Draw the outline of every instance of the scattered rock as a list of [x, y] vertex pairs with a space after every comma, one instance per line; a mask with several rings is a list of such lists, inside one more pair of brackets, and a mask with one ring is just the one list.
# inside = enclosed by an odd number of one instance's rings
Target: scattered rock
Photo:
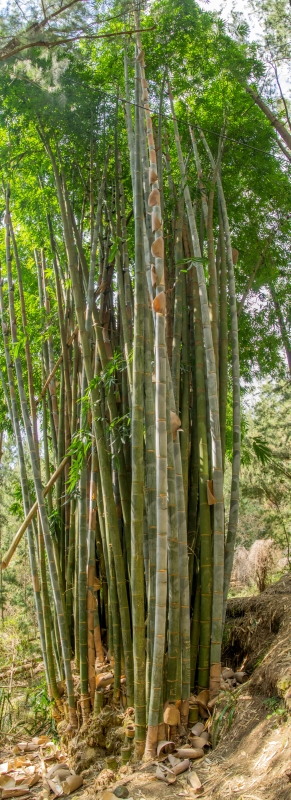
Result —
[[129, 792], [126, 786], [122, 785], [118, 786], [113, 790], [113, 794], [117, 797], [120, 798], [128, 798], [129, 796]]

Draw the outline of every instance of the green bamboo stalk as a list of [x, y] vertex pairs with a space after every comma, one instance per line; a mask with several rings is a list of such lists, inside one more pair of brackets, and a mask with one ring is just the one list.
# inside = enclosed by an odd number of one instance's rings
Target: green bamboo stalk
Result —
[[183, 196], [179, 199], [178, 208], [178, 213], [175, 228], [175, 244], [174, 248], [175, 268], [175, 288], [174, 311], [173, 336], [172, 351], [172, 378], [174, 395], [176, 407], [179, 412], [180, 404], [180, 374], [181, 352], [182, 320], [182, 282], [183, 274], [181, 271], [183, 264], [183, 254], [182, 231], [184, 211], [184, 200]]
[[[41, 250], [41, 261], [36, 255], [36, 261], [38, 272], [39, 294], [42, 306], [46, 312], [46, 321], [47, 319], [46, 327], [50, 329], [50, 306], [49, 299], [46, 288], [45, 272], [46, 266], [44, 250]], [[59, 423], [58, 414], [58, 406], [56, 390], [56, 381], [54, 375], [50, 382], [49, 387], [51, 398], [56, 435], [58, 440], [58, 427]], [[48, 372], [50, 375], [53, 371], [54, 365], [54, 357], [52, 340], [52, 336], [48, 335], [45, 342], [45, 351], [47, 360]]]
[[59, 692], [56, 680], [55, 667], [53, 657], [53, 651], [51, 629], [51, 617], [47, 581], [45, 559], [45, 553], [43, 535], [40, 520], [38, 515], [38, 541], [39, 559], [40, 573], [41, 593], [43, 612], [44, 629], [45, 634], [47, 661], [47, 665], [50, 683], [50, 690], [49, 692], [55, 701], [57, 706], [61, 707]]
[[74, 620], [74, 634], [75, 656], [75, 664], [77, 673], [80, 674], [80, 636], [79, 613], [79, 600], [78, 591], [79, 569], [79, 538], [80, 534], [79, 515], [80, 509], [78, 504], [76, 504], [75, 519], [75, 561], [74, 584], [74, 590], [73, 594], [74, 600], [73, 606]]
[[181, 399], [181, 423], [182, 433], [180, 441], [183, 480], [185, 499], [185, 503], [186, 517], [188, 510], [188, 497], [189, 475], [189, 430], [190, 426], [189, 419], [189, 401], [190, 379], [190, 361], [189, 338], [188, 313], [188, 308], [186, 286], [186, 277], [184, 273], [182, 276], [182, 345], [181, 358], [183, 370], [182, 373]]
[[[95, 546], [96, 548], [96, 525], [97, 503], [97, 484], [96, 486], [98, 463], [95, 441], [92, 445], [91, 456], [90, 491], [89, 504], [89, 515], [87, 549], [88, 554], [87, 569], [87, 603], [88, 625], [88, 678], [92, 708], [94, 708], [95, 684], [95, 654], [97, 661], [97, 667], [102, 666], [104, 660], [101, 640], [100, 625], [98, 610], [98, 604], [95, 587], [96, 573]], [[99, 635], [95, 632], [97, 627], [99, 627]]]
[[[177, 685], [178, 673], [178, 665], [180, 658], [180, 590], [179, 567], [179, 554], [176, 491], [175, 467], [173, 439], [170, 410], [170, 401], [168, 397], [167, 410], [167, 451], [168, 459], [167, 463], [168, 479], [168, 524], [167, 533], [168, 541], [167, 545], [168, 549], [168, 620], [167, 641], [168, 645], [167, 658], [167, 672], [166, 699], [174, 703], [180, 699], [180, 686]], [[167, 393], [169, 396], [169, 371], [168, 369], [167, 380]]]
[[[79, 530], [78, 543], [79, 547], [78, 562], [78, 610], [79, 632], [80, 668], [80, 701], [83, 723], [88, 720], [90, 711], [90, 703], [88, 693], [88, 630], [87, 607], [87, 464], [85, 459], [80, 475], [79, 486], [79, 512], [78, 516], [79, 526]], [[82, 399], [81, 405], [80, 424], [81, 432], [86, 428], [86, 406], [84, 402], [84, 398], [87, 386], [85, 372], [83, 367], [81, 395]]]
[[[156, 285], [156, 297], [153, 305], [155, 318], [155, 369], [156, 387], [155, 410], [156, 444], [156, 468], [157, 536], [156, 559], [156, 603], [153, 658], [146, 747], [146, 755], [155, 755], [161, 720], [160, 710], [163, 697], [162, 688], [163, 682], [166, 627], [167, 577], [167, 433], [166, 410], [166, 371], [165, 308], [164, 245], [162, 226], [158, 177], [156, 171], [157, 167], [151, 116], [149, 108], [147, 88], [143, 88], [143, 101], [145, 110], [149, 152], [151, 193], [149, 199], [149, 204], [152, 209], [152, 229], [155, 233], [155, 240], [152, 245], [152, 253], [155, 258], [154, 278]], [[139, 36], [137, 33], [137, 42], [138, 50], [137, 59], [140, 65], [142, 82], [145, 82], [144, 57]]]
[[134, 313], [133, 370], [131, 439], [132, 461], [131, 520], [131, 576], [134, 678], [135, 736], [135, 752], [137, 757], [143, 756], [146, 731], [145, 670], [145, 635], [144, 612], [144, 592], [143, 533], [144, 479], [143, 456], [143, 405], [144, 383], [144, 275], [143, 240], [143, 209], [140, 134], [140, 113], [139, 106], [140, 100], [138, 63], [136, 63], [135, 118], [135, 205], [134, 209], [135, 227], [135, 268]]
[[[58, 417], [57, 410], [55, 406], [55, 391], [52, 387], [52, 382], [50, 381], [48, 388], [48, 401], [50, 416], [50, 425], [55, 463], [55, 467], [58, 462], [58, 447], [57, 443], [58, 423]], [[37, 270], [38, 287], [39, 295], [40, 308], [44, 308], [44, 296], [41, 272], [37, 251], [35, 249], [35, 262]], [[48, 344], [46, 338], [42, 343], [43, 358], [46, 374], [46, 378], [48, 378], [50, 374]]]
[[228, 331], [227, 308], [227, 279], [226, 260], [225, 245], [223, 221], [220, 203], [218, 204], [219, 216], [219, 231], [220, 253], [220, 312], [219, 335], [219, 409], [222, 451], [223, 470], [225, 463], [226, 431], [227, 390], [228, 392]]
[[69, 630], [71, 635], [73, 627], [73, 587], [75, 560], [75, 522], [76, 500], [74, 496], [70, 501], [70, 520], [69, 537], [66, 572], [66, 610]]
[[199, 448], [199, 529], [200, 551], [200, 589], [199, 593], [201, 606], [199, 612], [198, 618], [200, 622], [200, 634], [198, 664], [198, 686], [205, 689], [209, 683], [209, 674], [211, 626], [212, 592], [212, 540], [210, 510], [207, 497], [207, 482], [209, 478], [209, 461], [207, 431], [207, 415], [205, 385], [203, 338], [202, 321], [197, 278], [194, 273], [192, 277], [195, 350], [195, 356], [197, 419], [197, 429]]
[[[56, 506], [58, 517], [58, 548], [61, 576], [61, 584], [64, 590], [65, 586], [64, 580], [65, 576], [65, 563], [66, 559], [65, 542], [65, 538], [64, 517], [63, 512], [64, 506], [63, 499], [64, 475], [63, 471], [58, 478], [56, 484]], [[60, 388], [59, 403], [58, 426], [58, 466], [62, 462], [65, 451], [65, 443], [64, 439], [65, 433], [65, 387], [63, 366], [61, 364], [60, 369]]]
[[96, 542], [100, 568], [103, 588], [105, 617], [107, 634], [107, 638], [109, 634], [109, 605], [110, 585], [110, 581], [109, 558], [107, 548], [104, 517], [104, 508], [101, 483], [100, 472], [97, 453], [96, 475], [97, 509], [98, 513], [96, 529]]
[[214, 245], [213, 220], [213, 213], [215, 190], [215, 178], [212, 177], [209, 193], [208, 204], [207, 244], [209, 279], [209, 312], [212, 334], [213, 345], [216, 365], [217, 377], [217, 385], [219, 389], [219, 353], [218, 330], [218, 292], [216, 268], [215, 260]]
[[163, 118], [163, 113], [164, 93], [166, 77], [166, 73], [165, 71], [162, 81], [160, 93], [159, 106], [158, 126], [157, 141], [157, 172], [158, 176], [160, 193], [161, 203], [161, 215], [164, 219], [164, 196], [163, 177], [162, 140]]
[[[124, 56], [125, 90], [126, 95], [125, 112], [129, 152], [130, 158], [130, 170], [132, 183], [133, 199], [133, 204], [135, 208], [135, 179], [134, 181], [135, 170], [134, 155], [135, 151], [133, 127], [132, 121], [130, 96], [128, 74], [128, 64], [127, 51], [125, 47]], [[151, 276], [149, 242], [152, 238], [148, 216], [145, 221], [143, 217], [143, 233], [144, 255], [145, 266], [148, 289], [151, 299], [153, 295]], [[146, 153], [144, 129], [142, 114], [139, 118], [139, 123], [141, 139], [141, 151], [144, 162], [146, 162]], [[148, 212], [148, 206], [149, 184], [147, 168], [145, 166], [144, 177], [144, 191], [146, 206]]]
[[229, 517], [225, 549], [224, 584], [224, 618], [225, 618], [227, 598], [233, 562], [239, 511], [239, 481], [241, 450], [241, 428], [240, 405], [240, 372], [239, 355], [238, 324], [236, 300], [235, 277], [233, 264], [231, 240], [227, 210], [222, 184], [220, 178], [218, 178], [219, 195], [220, 199], [225, 233], [228, 273], [228, 281], [231, 323], [232, 367], [233, 420], [233, 442], [232, 465], [232, 478]]
[[195, 692], [195, 682], [197, 662], [198, 652], [199, 648], [200, 626], [201, 620], [200, 622], [201, 600], [200, 576], [199, 573], [196, 577], [195, 586], [195, 598], [192, 618], [191, 623], [191, 690]]
[[[127, 373], [129, 389], [129, 399], [131, 399], [132, 393], [132, 375], [131, 352], [131, 341], [129, 324], [127, 310], [122, 268], [121, 253], [118, 245], [115, 257], [115, 260], [118, 282], [119, 304], [121, 316], [123, 338], [125, 359], [127, 366]], [[116, 197], [116, 234], [120, 243], [122, 236], [121, 223], [120, 194], [120, 188], [119, 173], [121, 166], [118, 149], [117, 126], [116, 120], [115, 141], [115, 175]]]
[[81, 471], [79, 486], [79, 533], [78, 542], [79, 546], [78, 569], [78, 582], [79, 632], [80, 666], [80, 700], [83, 723], [87, 721], [89, 716], [90, 708], [88, 693], [88, 647], [87, 628], [88, 624], [87, 617], [87, 604], [86, 600], [87, 590], [87, 577], [86, 573], [87, 561], [87, 499], [86, 495], [87, 483], [87, 469], [86, 464]]
[[[238, 330], [238, 326], [234, 269], [232, 251], [230, 230], [226, 203], [221, 178], [218, 173], [217, 182], [225, 235], [227, 265], [228, 269], [228, 280], [230, 307], [232, 356], [232, 382], [233, 404], [233, 443], [232, 476], [230, 504], [229, 518], [224, 560], [224, 579], [223, 598], [224, 602], [223, 619], [225, 618], [226, 604], [232, 567], [238, 519], [239, 503], [239, 482], [241, 439], [240, 414], [240, 376]], [[202, 131], [201, 137], [213, 168], [214, 168], [214, 160]]]
[[47, 214], [47, 219], [52, 255], [58, 307], [58, 318], [62, 350], [64, 369], [64, 373], [66, 396], [66, 403], [68, 411], [69, 420], [69, 424], [71, 427], [72, 407], [72, 393], [70, 379], [69, 350], [68, 352], [66, 331], [65, 328], [60, 279], [57, 258], [56, 247], [53, 233], [53, 229], [50, 214]]
[[[190, 609], [189, 586], [188, 560], [187, 539], [187, 532], [184, 489], [180, 445], [178, 437], [174, 442], [174, 451], [177, 505], [177, 515], [179, 547], [180, 600], [181, 612], [181, 655], [182, 659], [181, 684], [181, 697], [182, 701], [181, 710], [181, 720], [182, 724], [187, 724], [188, 720], [190, 689]], [[172, 389], [170, 383], [170, 396], [171, 410], [174, 411], [174, 399]]]
[[198, 183], [201, 200], [202, 215], [204, 219], [205, 226], [205, 230], [208, 231], [208, 202], [207, 193], [203, 178], [203, 174], [202, 167], [196, 140], [193, 129], [191, 129], [191, 136], [196, 165], [197, 172], [198, 178]]
[[29, 398], [33, 428], [33, 433], [37, 452], [39, 457], [37, 422], [36, 407], [33, 382], [33, 371], [28, 332], [27, 319], [24, 295], [22, 276], [21, 267], [17, 244], [12, 223], [11, 215], [9, 213], [9, 223], [14, 254], [17, 269], [18, 287], [20, 300], [22, 324], [23, 331], [25, 338], [25, 349], [28, 377], [28, 382]]
[[92, 232], [92, 242], [90, 256], [90, 267], [88, 279], [87, 296], [87, 329], [91, 330], [94, 301], [94, 288], [96, 265], [96, 258], [98, 243], [100, 240], [100, 235], [102, 212], [102, 205], [104, 198], [106, 183], [106, 179], [109, 159], [111, 154], [111, 148], [109, 148], [105, 161], [102, 178], [98, 193], [98, 200], [95, 220]]
[[156, 596], [156, 537], [157, 533], [156, 524], [156, 461], [155, 438], [155, 409], [154, 386], [152, 379], [152, 353], [153, 349], [151, 325], [152, 318], [148, 303], [148, 294], [146, 284], [144, 284], [144, 305], [145, 309], [144, 324], [144, 402], [145, 424], [145, 453], [146, 487], [149, 559], [149, 576], [147, 600], [148, 613], [147, 620], [147, 649], [146, 672], [146, 691], [147, 713], [149, 704], [150, 694], [154, 633]]
[[[199, 474], [198, 451], [197, 399], [195, 367], [196, 367], [194, 324], [194, 292], [193, 285], [194, 275], [193, 270], [187, 271], [187, 298], [190, 311], [190, 350], [192, 355], [191, 374], [190, 397], [189, 403], [190, 407], [191, 435], [191, 442], [189, 468], [189, 488], [186, 509], [188, 503], [188, 541], [189, 563], [189, 593], [191, 599], [194, 573], [194, 555], [196, 559], [196, 544], [198, 529], [198, 494]], [[191, 251], [191, 242], [188, 238], [187, 223], [184, 219], [183, 230], [183, 245], [185, 257], [191, 262], [193, 255]]]
[[[133, 318], [133, 298], [129, 267], [129, 259], [127, 243], [126, 211], [125, 208], [125, 198], [123, 182], [121, 178], [122, 171], [120, 163], [119, 170], [119, 178], [120, 198], [121, 208], [120, 212], [121, 226], [122, 246], [124, 285], [125, 299], [129, 330], [130, 343], [132, 344], [132, 330], [133, 326], [132, 322]], [[121, 156], [119, 151], [119, 164], [121, 161]]]

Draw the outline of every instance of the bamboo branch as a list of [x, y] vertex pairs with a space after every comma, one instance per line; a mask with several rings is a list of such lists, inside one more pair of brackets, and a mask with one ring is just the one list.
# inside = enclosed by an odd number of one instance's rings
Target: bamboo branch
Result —
[[282, 138], [290, 151], [291, 149], [291, 136], [286, 127], [274, 113], [259, 95], [256, 91], [255, 91], [249, 86], [245, 85], [244, 87], [247, 93], [250, 94], [256, 104], [263, 112], [272, 125], [277, 131]]
[[[38, 502], [36, 501], [30, 510], [15, 536], [9, 548], [2, 561], [2, 569], [4, 569], [8, 566], [13, 555], [21, 539], [33, 517], [37, 511], [38, 507]], [[42, 491], [45, 498], [49, 491], [52, 487], [68, 462], [70, 458], [68, 454], [63, 460], [51, 477], [49, 481]]]
[[130, 35], [137, 33], [139, 30], [147, 32], [155, 29], [155, 25], [150, 27], [137, 30], [133, 29], [120, 31], [116, 31], [112, 33], [100, 34], [77, 34], [74, 36], [56, 39], [51, 41], [47, 41], [42, 39], [30, 41], [16, 47], [10, 51], [0, 51], [0, 61], [2, 61], [12, 57], [23, 51], [33, 47], [41, 47], [50, 49], [61, 44], [69, 44], [76, 41], [109, 38], [117, 36]]

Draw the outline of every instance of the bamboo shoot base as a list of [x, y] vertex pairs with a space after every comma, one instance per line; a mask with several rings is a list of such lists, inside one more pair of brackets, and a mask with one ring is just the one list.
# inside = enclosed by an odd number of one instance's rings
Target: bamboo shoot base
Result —
[[180, 711], [181, 719], [181, 725], [187, 726], [188, 725], [189, 713], [189, 698], [186, 700], [182, 700], [181, 703]]
[[146, 742], [145, 748], [145, 752], [144, 756], [146, 760], [151, 759], [156, 757], [159, 731], [160, 725], [154, 726], [148, 726]]
[[220, 690], [221, 672], [221, 663], [217, 663], [212, 665], [210, 669], [210, 675], [209, 690], [210, 700], [211, 700], [218, 695]]
[[82, 714], [82, 719], [84, 724], [85, 723], [89, 720], [91, 707], [90, 702], [90, 697], [87, 695], [82, 694], [80, 698], [80, 702]]

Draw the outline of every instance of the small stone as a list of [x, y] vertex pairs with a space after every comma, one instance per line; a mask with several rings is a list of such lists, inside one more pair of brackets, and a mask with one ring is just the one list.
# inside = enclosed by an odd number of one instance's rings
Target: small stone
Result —
[[113, 791], [116, 797], [121, 798], [128, 798], [129, 796], [129, 792], [126, 786], [120, 785], [121, 786], [117, 786]]

